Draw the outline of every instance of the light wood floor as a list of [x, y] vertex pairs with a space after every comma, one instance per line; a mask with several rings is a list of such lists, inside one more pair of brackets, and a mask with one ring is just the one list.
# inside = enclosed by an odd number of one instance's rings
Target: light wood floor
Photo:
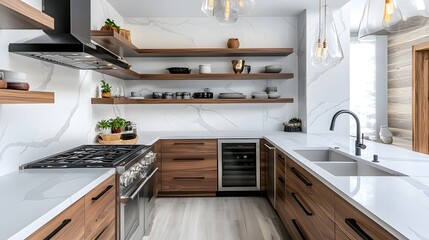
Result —
[[212, 198], [158, 198], [156, 204], [156, 213], [152, 229], [149, 236], [144, 239], [157, 240], [281, 240], [290, 239], [284, 227], [266, 198], [258, 197], [214, 197]]

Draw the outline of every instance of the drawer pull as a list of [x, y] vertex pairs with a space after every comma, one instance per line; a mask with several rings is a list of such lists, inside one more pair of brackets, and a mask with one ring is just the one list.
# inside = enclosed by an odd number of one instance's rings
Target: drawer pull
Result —
[[172, 179], [176, 180], [187, 181], [194, 181], [203, 180], [206, 178], [204, 177], [175, 177]]
[[175, 158], [172, 160], [177, 161], [202, 161], [206, 159], [204, 158]]
[[272, 147], [266, 144], [263, 145], [270, 150], [275, 150], [275, 147]]
[[306, 214], [306, 215], [311, 216], [313, 215], [312, 211], [308, 211], [305, 207], [301, 202], [298, 197], [296, 193], [291, 193], [292, 196], [295, 200], [300, 206]]
[[113, 188], [113, 185], [108, 185], [105, 190], [104, 190], [97, 195], [97, 196], [92, 198], [93, 201], [97, 201], [98, 200], [107, 192], [112, 188]]
[[348, 219], [345, 219], [346, 224], [357, 234], [364, 240], [372, 240], [372, 239], [357, 223], [355, 219], [351, 218], [346, 218]]
[[291, 170], [306, 186], [312, 186], [312, 183], [303, 176], [296, 168], [292, 167]]
[[281, 177], [278, 177], [278, 180], [283, 184], [285, 184], [285, 180]]
[[277, 157], [281, 159], [281, 160], [285, 160], [285, 157], [283, 155], [279, 154], [277, 154]]
[[99, 233], [95, 239], [96, 240], [100, 239], [100, 238], [107, 229], [109, 226], [110, 225], [107, 226]]
[[50, 240], [52, 238], [59, 232], [67, 225], [73, 220], [69, 219], [65, 219], [60, 226], [59, 226], [45, 238], [43, 239], [46, 240]]
[[179, 143], [175, 142], [177, 143], [173, 143], [173, 145], [203, 145], [206, 143], [202, 142], [183, 142]]
[[306, 240], [306, 238], [303, 232], [300, 228], [296, 220], [294, 219], [292, 219], [292, 222], [295, 228], [298, 232], [301, 237], [302, 240]]

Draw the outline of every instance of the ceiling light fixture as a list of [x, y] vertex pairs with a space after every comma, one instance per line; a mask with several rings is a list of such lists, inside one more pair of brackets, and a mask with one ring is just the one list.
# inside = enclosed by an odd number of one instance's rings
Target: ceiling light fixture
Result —
[[386, 35], [389, 33], [395, 33], [408, 30], [416, 29], [425, 25], [429, 19], [428, 0], [367, 0], [362, 18], [360, 23], [358, 35], [361, 38], [371, 35]]
[[324, 0], [324, 4], [322, 6], [322, 0], [319, 0], [319, 22], [315, 37], [315, 43], [314, 41], [311, 57], [311, 61], [314, 66], [329, 66], [334, 65], [342, 61], [344, 57], [341, 45], [334, 21], [327, 4], [327, 0]]
[[255, 5], [255, 0], [203, 0], [202, 3], [201, 10], [208, 16], [214, 16], [219, 22], [224, 23], [235, 23], [239, 17], [250, 13], [253, 9]]

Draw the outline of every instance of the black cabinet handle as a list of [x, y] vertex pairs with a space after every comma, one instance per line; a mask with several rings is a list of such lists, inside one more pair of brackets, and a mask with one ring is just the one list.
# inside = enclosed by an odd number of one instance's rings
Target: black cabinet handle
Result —
[[303, 176], [296, 168], [292, 167], [291, 170], [306, 186], [312, 186], [312, 183]]
[[292, 196], [295, 200], [300, 206], [306, 214], [306, 215], [311, 216], [313, 215], [312, 211], [308, 211], [298, 198], [296, 193], [291, 193]]
[[279, 154], [277, 154], [277, 157], [281, 159], [281, 160], [285, 160], [285, 157], [283, 155]]
[[346, 224], [357, 234], [364, 240], [373, 240], [357, 223], [355, 219], [351, 218], [346, 218], [348, 219], [345, 219]]
[[110, 225], [107, 226], [99, 233], [95, 239], [96, 240], [100, 239], [100, 238], [105, 231], [106, 231], [109, 226]]
[[302, 240], [306, 240], [306, 238], [303, 232], [300, 228], [296, 220], [294, 219], [292, 219], [292, 222], [295, 228], [298, 232], [301, 237]]
[[203, 145], [206, 143], [202, 142], [184, 142], [180, 143], [173, 143], [173, 145]]
[[186, 180], [190, 181], [203, 180], [206, 178], [204, 177], [175, 177], [172, 179], [177, 180], [182, 180], [186, 181]]
[[177, 161], [202, 161], [206, 159], [204, 158], [175, 158], [172, 160]]
[[279, 181], [283, 184], [285, 184], [285, 180], [281, 177], [278, 177]]
[[106, 189], [101, 192], [95, 197], [92, 198], [93, 201], [97, 201], [98, 200], [107, 192], [114, 186], [112, 185], [110, 185], [106, 187]]
[[60, 226], [59, 226], [45, 238], [43, 239], [46, 240], [50, 240], [52, 238], [59, 232], [67, 225], [73, 220], [69, 219], [65, 219]]

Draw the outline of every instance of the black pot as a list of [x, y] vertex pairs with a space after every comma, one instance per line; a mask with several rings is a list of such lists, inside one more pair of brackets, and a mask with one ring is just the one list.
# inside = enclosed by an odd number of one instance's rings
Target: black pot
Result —
[[211, 92], [197, 92], [193, 94], [193, 98], [205, 98], [209, 99], [213, 98], [213, 93]]

